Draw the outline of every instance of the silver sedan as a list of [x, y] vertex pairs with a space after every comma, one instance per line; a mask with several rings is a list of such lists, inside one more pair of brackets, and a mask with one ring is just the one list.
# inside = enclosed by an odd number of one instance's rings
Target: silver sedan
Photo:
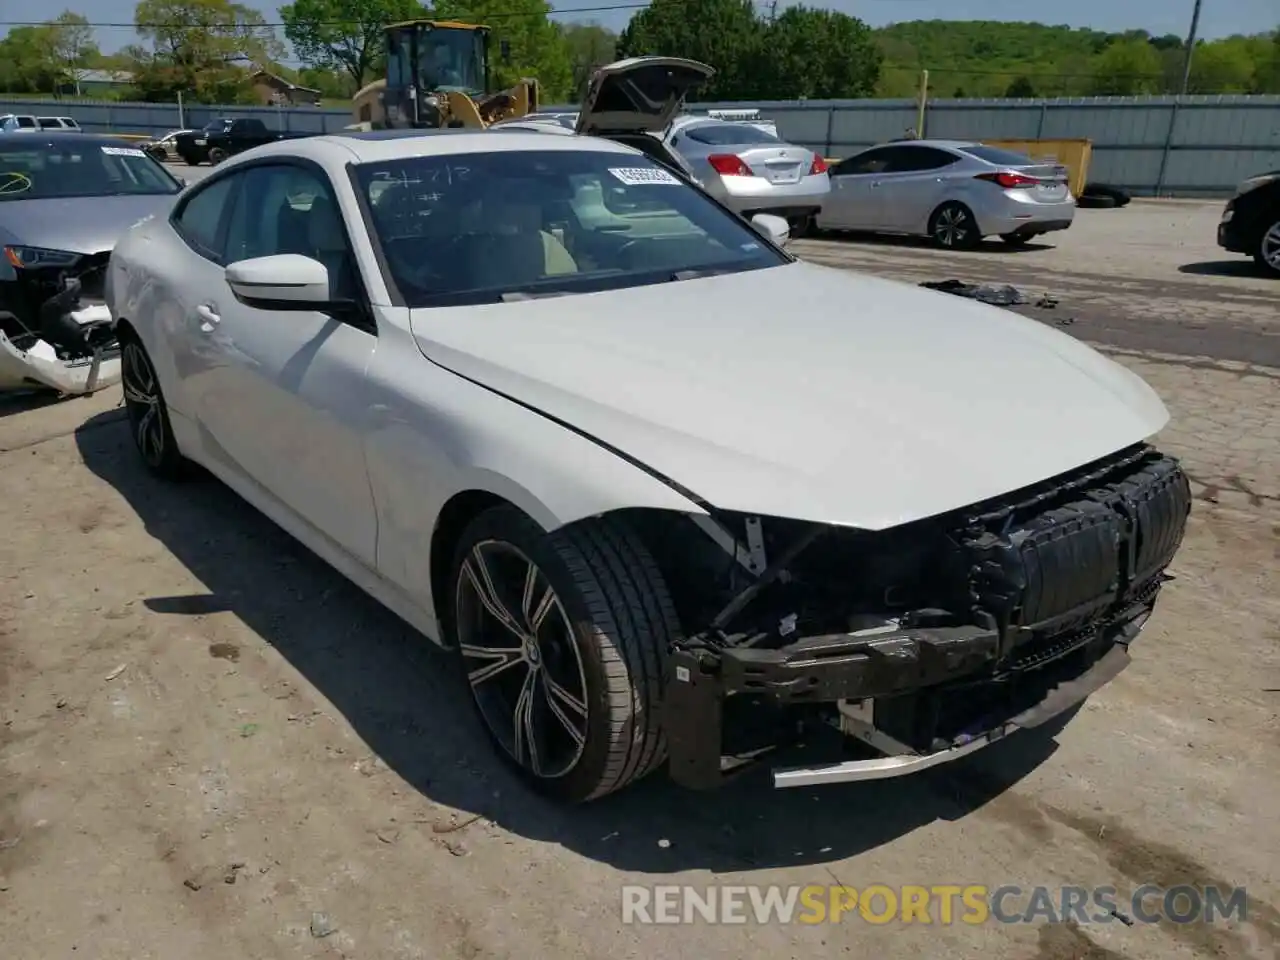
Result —
[[1069, 188], [1067, 168], [1055, 162], [1038, 162], [1015, 152], [970, 141], [916, 140], [883, 144], [850, 157], [830, 168], [831, 194], [815, 221], [819, 229], [872, 231], [932, 237], [936, 244], [947, 249], [970, 249], [987, 236], [998, 236], [1010, 245], [1021, 245], [1041, 234], [1070, 228], [1076, 205]]
[[743, 215], [767, 213], [784, 217], [794, 225], [803, 224], [820, 211], [831, 190], [824, 159], [807, 148], [788, 143], [751, 123], [731, 122], [695, 116], [679, 117], [664, 134], [664, 142], [686, 160], [704, 189], [723, 204]]

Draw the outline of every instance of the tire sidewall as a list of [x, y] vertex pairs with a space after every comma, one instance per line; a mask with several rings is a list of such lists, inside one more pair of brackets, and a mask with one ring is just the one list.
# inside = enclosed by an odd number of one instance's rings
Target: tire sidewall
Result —
[[[463, 532], [453, 557], [450, 573], [444, 628], [469, 699], [480, 723], [499, 756], [540, 792], [575, 803], [588, 799], [604, 778], [611, 748], [609, 687], [599, 644], [609, 642], [607, 634], [598, 630], [595, 619], [574, 582], [574, 576], [549, 537], [533, 520], [514, 507], [495, 507], [478, 516]], [[462, 564], [476, 543], [489, 539], [505, 541], [520, 550], [536, 565], [549, 582], [565, 610], [572, 629], [572, 637], [583, 666], [588, 717], [586, 744], [577, 764], [567, 773], [554, 779], [537, 777], [517, 763], [488, 727], [466, 676], [466, 662], [459, 650], [455, 612], [457, 589]]]
[[126, 402], [126, 416], [135, 450], [147, 469], [161, 476], [176, 478], [181, 474], [186, 462], [177, 447], [160, 378], [153, 361], [141, 340], [134, 332], [120, 338], [121, 360], [123, 366], [125, 350], [130, 346], [137, 347], [147, 365], [154, 383], [157, 400], [157, 414], [161, 425], [163, 449], [160, 459], [153, 463], [138, 445], [136, 424], [131, 410]]

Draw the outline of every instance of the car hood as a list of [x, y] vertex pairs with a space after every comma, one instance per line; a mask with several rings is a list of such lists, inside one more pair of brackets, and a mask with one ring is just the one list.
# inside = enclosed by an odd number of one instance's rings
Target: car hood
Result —
[[584, 432], [720, 508], [878, 530], [954, 509], [1033, 484], [1149, 438], [1169, 420], [1164, 404], [1139, 377], [1067, 335], [1003, 309], [900, 283], [811, 264], [794, 263], [770, 269], [608, 292], [463, 308], [414, 309], [409, 320], [419, 348], [430, 360]]
[[179, 194], [166, 195], [120, 196], [0, 201], [0, 241], [7, 245], [15, 244], [86, 254], [94, 254], [113, 249], [117, 239], [138, 221], [158, 213], [167, 213]]

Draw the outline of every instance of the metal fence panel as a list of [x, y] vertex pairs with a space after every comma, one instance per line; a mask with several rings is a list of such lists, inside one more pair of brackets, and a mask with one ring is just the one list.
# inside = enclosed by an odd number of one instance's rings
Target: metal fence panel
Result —
[[[1193, 97], [1099, 98], [1016, 100], [936, 100], [927, 105], [925, 135], [958, 139], [1089, 139], [1094, 145], [1090, 179], [1120, 185], [1138, 194], [1216, 195], [1231, 191], [1241, 178], [1280, 167], [1280, 96], [1197, 96]], [[0, 100], [0, 113], [72, 116], [88, 131], [158, 135], [181, 125], [198, 127], [217, 117], [256, 117], [275, 130], [308, 133], [334, 132], [353, 122], [348, 108], [199, 105], [186, 106], [180, 123], [178, 105], [77, 100]], [[692, 112], [713, 108], [755, 108], [776, 122], [783, 137], [832, 157], [844, 157], [870, 145], [899, 137], [917, 126], [918, 110], [913, 100], [814, 100], [690, 104]], [[576, 110], [569, 106], [544, 109]]]

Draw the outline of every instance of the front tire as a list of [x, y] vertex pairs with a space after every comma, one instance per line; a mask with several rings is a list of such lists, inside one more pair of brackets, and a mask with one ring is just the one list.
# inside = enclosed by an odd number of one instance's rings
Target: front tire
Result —
[[1278, 220], [1262, 231], [1258, 244], [1258, 248], [1254, 255], [1254, 259], [1260, 266], [1274, 275], [1280, 276], [1280, 220]]
[[982, 239], [976, 220], [969, 208], [961, 203], [952, 201], [943, 204], [936, 210], [930, 220], [929, 229], [930, 235], [936, 245], [945, 250], [966, 250], [975, 248]]
[[121, 338], [121, 379], [127, 416], [135, 447], [148, 470], [159, 477], [170, 480], [182, 479], [187, 473], [189, 462], [180, 453], [173, 433], [167, 408], [153, 364], [136, 335], [131, 334]]
[[477, 713], [502, 757], [535, 789], [559, 800], [576, 803], [593, 800], [620, 789], [650, 773], [666, 759], [666, 744], [659, 717], [665, 650], [680, 634], [675, 612], [662, 575], [647, 549], [622, 521], [597, 517], [548, 534], [515, 507], [501, 506], [482, 513], [463, 532], [455, 552], [450, 583], [449, 627]]
[[210, 150], [208, 155], [209, 161], [212, 166], [216, 166], [226, 160], [228, 156], [227, 151], [221, 148], [215, 147]]

